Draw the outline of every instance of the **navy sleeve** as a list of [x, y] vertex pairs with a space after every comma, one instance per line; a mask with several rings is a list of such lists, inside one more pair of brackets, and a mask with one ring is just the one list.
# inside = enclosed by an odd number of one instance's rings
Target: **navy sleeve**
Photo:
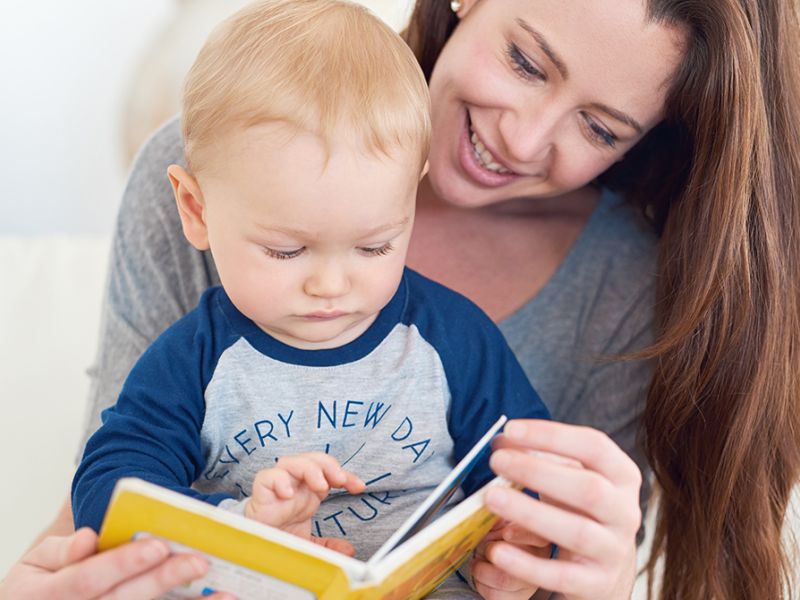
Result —
[[[448, 429], [454, 442], [455, 460], [460, 460], [503, 413], [510, 419], [521, 418], [551, 419], [549, 411], [531, 384], [499, 329], [483, 311], [466, 298], [411, 271], [408, 276], [410, 283], [424, 300], [421, 304], [416, 323], [422, 334], [437, 350], [444, 368], [451, 394], [451, 403], [448, 416]], [[485, 452], [461, 486], [468, 496], [494, 477], [489, 465], [489, 452]]]
[[127, 378], [117, 403], [103, 413], [103, 424], [89, 440], [72, 484], [72, 503], [75, 527], [89, 526], [98, 532], [116, 481], [123, 477], [133, 476], [215, 504], [228, 497], [221, 494], [203, 495], [189, 487], [201, 474], [205, 464], [201, 448], [200, 432], [205, 414], [204, 391], [220, 353], [211, 331], [207, 293], [199, 307], [165, 331], [141, 357]]

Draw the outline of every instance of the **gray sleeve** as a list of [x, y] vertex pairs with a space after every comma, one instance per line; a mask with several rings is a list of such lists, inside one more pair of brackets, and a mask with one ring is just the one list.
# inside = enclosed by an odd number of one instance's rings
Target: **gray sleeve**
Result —
[[209, 254], [196, 251], [184, 238], [166, 171], [170, 163], [184, 164], [183, 150], [178, 120], [174, 119], [166, 124], [146, 142], [136, 160], [123, 195], [112, 243], [105, 293], [102, 308], [100, 335], [95, 361], [89, 370], [90, 389], [78, 459], [88, 437], [99, 427], [101, 411], [115, 403], [125, 378], [139, 357], [160, 333], [194, 307], [203, 291], [216, 280], [216, 274]]

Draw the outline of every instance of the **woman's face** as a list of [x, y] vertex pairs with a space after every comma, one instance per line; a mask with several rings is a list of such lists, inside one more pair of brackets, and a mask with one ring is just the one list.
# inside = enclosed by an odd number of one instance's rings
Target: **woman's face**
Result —
[[647, 21], [642, 0], [465, 0], [459, 14], [461, 21], [439, 57], [431, 76], [433, 131], [429, 178], [435, 190], [444, 201], [465, 206], [481, 206], [512, 198], [554, 196], [583, 187], [617, 161], [661, 119], [667, 87], [682, 55], [683, 34], [679, 30]]

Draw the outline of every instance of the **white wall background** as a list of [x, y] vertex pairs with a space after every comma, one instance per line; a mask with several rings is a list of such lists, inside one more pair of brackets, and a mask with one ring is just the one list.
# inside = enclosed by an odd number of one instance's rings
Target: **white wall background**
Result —
[[[44, 235], [54, 233], [104, 235], [110, 232], [128, 166], [123, 146], [122, 129], [133, 78], [148, 47], [158, 39], [181, 8], [193, 3], [182, 0], [0, 0], [0, 185], [0, 235]], [[360, 0], [397, 28], [407, 15], [411, 0]], [[198, 20], [197, 33], [187, 35], [186, 28], [180, 31], [188, 62], [204, 39], [211, 24]], [[212, 15], [235, 9], [244, 0], [202, 0], [194, 5], [207, 4]]]
[[36, 0], [2, 0], [0, 27], [0, 128], [0, 235], [65, 233], [102, 234], [110, 231], [126, 169], [121, 158], [119, 138], [120, 114], [130, 75], [145, 48], [174, 9], [173, 3], [165, 0]]

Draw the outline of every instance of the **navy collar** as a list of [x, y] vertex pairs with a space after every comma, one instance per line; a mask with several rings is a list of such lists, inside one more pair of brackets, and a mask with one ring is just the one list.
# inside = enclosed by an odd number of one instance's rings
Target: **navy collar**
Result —
[[235, 307], [222, 288], [217, 296], [219, 309], [224, 313], [236, 334], [244, 338], [259, 352], [276, 360], [292, 364], [321, 367], [342, 365], [360, 360], [372, 352], [389, 334], [401, 320], [408, 304], [408, 270], [406, 267], [397, 290], [392, 298], [365, 332], [354, 340], [340, 347], [316, 350], [300, 349], [284, 343], [266, 333]]

